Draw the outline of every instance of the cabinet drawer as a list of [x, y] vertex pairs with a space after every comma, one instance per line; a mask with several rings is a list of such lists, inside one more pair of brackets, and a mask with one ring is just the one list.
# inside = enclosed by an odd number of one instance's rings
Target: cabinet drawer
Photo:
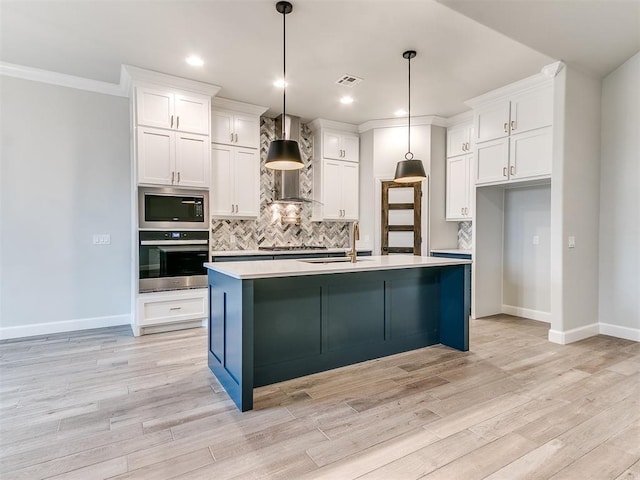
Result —
[[150, 294], [147, 296], [142, 296], [138, 299], [139, 323], [142, 326], [155, 325], [204, 318], [208, 316], [207, 295], [207, 289], [197, 289], [197, 293], [179, 294]]

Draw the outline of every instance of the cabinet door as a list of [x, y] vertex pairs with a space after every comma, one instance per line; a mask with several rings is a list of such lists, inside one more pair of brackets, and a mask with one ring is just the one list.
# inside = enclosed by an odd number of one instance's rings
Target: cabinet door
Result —
[[509, 134], [509, 118], [510, 106], [509, 101], [504, 101], [491, 106], [479, 109], [475, 118], [475, 137], [476, 143], [495, 139], [505, 137]]
[[323, 219], [329, 219], [338, 220], [342, 219], [341, 179], [341, 165], [339, 161], [324, 160], [323, 165], [322, 179], [323, 199]]
[[169, 131], [145, 127], [138, 127], [137, 134], [138, 170], [138, 184], [147, 184], [172, 185], [175, 178], [174, 165], [175, 167], [175, 133]]
[[509, 175], [511, 180], [526, 179], [551, 175], [552, 141], [551, 127], [539, 129], [516, 135], [512, 135], [510, 139], [510, 158]]
[[259, 134], [260, 128], [260, 124], [259, 117], [255, 115], [236, 113], [234, 116], [234, 126], [235, 140], [234, 145], [245, 147], [258, 149], [260, 142]]
[[475, 203], [475, 186], [473, 174], [473, 162], [474, 158], [473, 154], [466, 155], [466, 190], [467, 194], [466, 199], [465, 221], [472, 220], [473, 218], [473, 211]]
[[257, 217], [259, 213], [260, 181], [259, 177], [260, 171], [260, 164], [258, 151], [253, 149], [236, 148], [233, 163], [234, 190], [236, 210], [235, 215], [243, 217]]
[[211, 161], [211, 186], [209, 195], [210, 199], [210, 210], [212, 216], [232, 216], [234, 209], [232, 195], [232, 165], [233, 147], [213, 144], [212, 148]]
[[175, 184], [182, 186], [208, 188], [210, 179], [210, 147], [208, 136], [199, 135], [176, 132], [176, 146], [175, 169], [176, 173]]
[[174, 114], [174, 96], [172, 92], [160, 89], [145, 87], [136, 87], [136, 116], [138, 125], [148, 126], [162, 128], [173, 128], [172, 121], [172, 117]]
[[490, 183], [498, 183], [508, 181], [508, 160], [509, 138], [504, 138], [476, 145], [475, 160], [475, 181], [476, 185]]
[[447, 129], [447, 151], [446, 156], [451, 157], [463, 154], [467, 152], [467, 145], [470, 149], [470, 127], [466, 125], [462, 126], [458, 126]]
[[179, 131], [202, 134], [208, 134], [210, 109], [210, 101], [208, 97], [193, 95], [186, 95], [181, 93], [175, 95], [174, 111], [176, 116], [174, 126], [175, 129]]
[[359, 137], [356, 135], [343, 135], [341, 138], [342, 159], [346, 161], [357, 162], [359, 161]]
[[513, 97], [511, 104], [511, 133], [512, 135], [552, 125], [553, 117], [553, 95], [552, 86], [529, 92]]
[[211, 142], [223, 144], [233, 144], [235, 139], [233, 135], [234, 125], [234, 116], [232, 112], [221, 110], [213, 110], [211, 114]]
[[357, 220], [359, 212], [358, 206], [359, 202], [359, 164], [346, 162], [341, 165], [341, 171], [340, 175], [341, 179], [342, 215], [342, 219], [347, 220]]
[[336, 159], [342, 159], [341, 138], [340, 134], [329, 132], [323, 132], [323, 155], [325, 158]]
[[468, 174], [469, 172], [467, 156], [458, 156], [447, 160], [446, 198], [446, 220], [457, 220], [455, 221], [465, 220], [465, 208], [468, 208], [468, 201], [469, 181]]

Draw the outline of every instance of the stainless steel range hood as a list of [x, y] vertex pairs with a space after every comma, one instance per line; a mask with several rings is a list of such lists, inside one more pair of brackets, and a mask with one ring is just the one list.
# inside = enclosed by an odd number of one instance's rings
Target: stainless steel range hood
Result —
[[[300, 191], [300, 170], [274, 170], [274, 186], [273, 203], [280, 203], [293, 204], [308, 203], [313, 200], [302, 198]], [[285, 133], [286, 139], [294, 140], [300, 143], [301, 122], [299, 117], [294, 117], [287, 115], [285, 121]], [[275, 120], [276, 132], [281, 132], [283, 118], [281, 114]]]

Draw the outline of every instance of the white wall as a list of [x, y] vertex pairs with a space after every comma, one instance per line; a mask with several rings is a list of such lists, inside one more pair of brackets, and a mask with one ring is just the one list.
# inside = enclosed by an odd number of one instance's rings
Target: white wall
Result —
[[429, 232], [429, 249], [446, 249], [457, 248], [458, 244], [458, 222], [454, 222], [446, 221], [446, 128], [432, 125], [431, 130], [430, 161], [430, 188], [429, 207], [430, 211]]
[[[550, 185], [533, 187], [506, 189], [504, 201], [504, 242], [503, 265], [503, 311], [510, 313], [549, 321], [550, 300]], [[535, 236], [538, 243], [533, 242]]]
[[[10, 337], [128, 323], [130, 311], [130, 181], [129, 110], [128, 99], [1, 76], [0, 108], [2, 112], [0, 196], [0, 337]], [[111, 245], [94, 246], [91, 239], [93, 233], [110, 233]]]
[[[557, 76], [556, 87], [565, 90], [564, 100], [556, 98], [554, 121], [554, 145], [553, 176], [551, 199], [552, 211], [551, 226], [552, 292], [551, 311], [552, 315], [549, 339], [559, 343], [569, 343], [598, 333], [598, 260], [600, 147], [600, 106], [601, 82], [570, 68], [566, 68]], [[575, 237], [576, 248], [568, 248], [569, 236]]]
[[374, 249], [375, 208], [373, 204], [374, 194], [373, 155], [373, 129], [360, 134], [360, 151], [359, 174], [360, 178], [359, 203], [360, 239], [357, 244], [359, 248]]
[[600, 174], [599, 289], [599, 308], [600, 332], [640, 341], [640, 194], [640, 61], [640, 53], [638, 53], [604, 79], [602, 91], [602, 150]]

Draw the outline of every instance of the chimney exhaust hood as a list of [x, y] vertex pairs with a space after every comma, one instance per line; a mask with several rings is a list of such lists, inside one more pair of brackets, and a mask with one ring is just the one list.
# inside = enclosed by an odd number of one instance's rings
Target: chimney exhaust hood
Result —
[[[294, 204], [309, 203], [313, 200], [302, 198], [300, 194], [300, 170], [274, 170], [274, 182], [273, 203], [288, 204]], [[286, 139], [294, 140], [300, 143], [301, 122], [299, 117], [293, 117], [287, 115], [284, 120], [285, 124]], [[276, 123], [276, 131], [281, 131], [283, 116], [281, 115], [275, 119]]]

